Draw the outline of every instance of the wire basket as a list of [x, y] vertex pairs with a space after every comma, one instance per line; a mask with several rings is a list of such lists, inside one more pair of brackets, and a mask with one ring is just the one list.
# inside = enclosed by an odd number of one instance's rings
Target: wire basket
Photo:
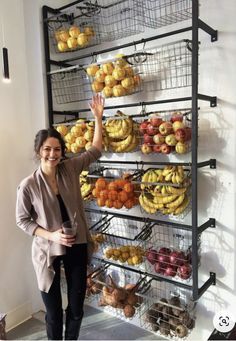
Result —
[[[191, 284], [192, 280], [192, 231], [182, 230], [178, 229], [178, 227], [173, 227], [163, 224], [161, 225], [153, 224], [152, 228], [152, 232], [145, 244], [146, 256], [145, 266], [148, 273], [150, 273], [169, 278], [182, 282], [186, 282]], [[198, 243], [198, 263], [200, 263], [200, 251], [201, 241], [199, 236]]]
[[192, 133], [191, 124], [192, 123], [191, 116], [191, 109], [179, 109], [175, 111], [165, 110], [167, 111], [154, 112], [150, 113], [148, 117], [140, 117], [139, 122], [137, 136], [139, 136], [139, 147], [144, 154], [148, 154], [153, 152], [157, 154], [159, 153], [164, 154], [185, 154], [190, 152], [191, 146], [191, 131]]
[[175, 287], [172, 284], [164, 282], [160, 282], [153, 280], [150, 288], [143, 297], [143, 309], [141, 310], [140, 319], [141, 326], [147, 330], [154, 332], [159, 336], [179, 340], [184, 338], [189, 335], [195, 324], [195, 304], [192, 300], [189, 290], [181, 288]]
[[[53, 52], [67, 52], [76, 50], [87, 47], [93, 46], [105, 42], [112, 41], [140, 33], [144, 31], [144, 23], [150, 21], [151, 10], [144, 10], [144, 3], [134, 0], [122, 0], [115, 3], [115, 2], [105, 5], [97, 1], [83, 2], [70, 10], [64, 11], [47, 19], [51, 49]], [[88, 33], [88, 39], [84, 40], [83, 44], [79, 44], [74, 41], [74, 45], [69, 47], [67, 43], [70, 36], [74, 37], [73, 32], [70, 34], [70, 27], [78, 27], [80, 32], [75, 34], [76, 39], [78, 33]], [[60, 44], [62, 40], [64, 44]]]
[[144, 242], [148, 237], [150, 233], [149, 227], [150, 223], [145, 222], [145, 219], [141, 219], [124, 216], [119, 216], [112, 214], [106, 214], [106, 217], [101, 213], [102, 218], [89, 228], [93, 239], [97, 245], [97, 249], [95, 255], [95, 257], [103, 258], [115, 263], [122, 264], [130, 267], [141, 268], [144, 260], [145, 249], [144, 248]]
[[[104, 282], [98, 279], [98, 283], [102, 285], [100, 292], [100, 294], [96, 296], [98, 306], [103, 307], [105, 311], [121, 319], [126, 320], [132, 320], [139, 316], [139, 312], [141, 308], [143, 299], [140, 295], [141, 293], [146, 291], [148, 287], [149, 283], [145, 275], [141, 273], [136, 272], [109, 264], [105, 270], [105, 278]], [[96, 277], [94, 277], [94, 281], [96, 282]]]
[[82, 68], [75, 66], [76, 67], [71, 67], [60, 70], [50, 72], [51, 82], [52, 86], [53, 100], [58, 104], [63, 104], [90, 100], [92, 96], [91, 88], [86, 74]]
[[[160, 1], [152, 0], [144, 0], [143, 3], [144, 13], [145, 11], [146, 15], [144, 15], [145, 25], [154, 29], [169, 25], [189, 19], [192, 17], [192, 0], [158, 0]], [[145, 19], [149, 18], [149, 20]]]
[[186, 87], [191, 85], [191, 60], [192, 56], [191, 47], [191, 41], [187, 40], [183, 40], [167, 44], [154, 48], [136, 52], [132, 55], [127, 56], [127, 60], [130, 65], [135, 66], [143, 84], [143, 89], [145, 92], [156, 91]]

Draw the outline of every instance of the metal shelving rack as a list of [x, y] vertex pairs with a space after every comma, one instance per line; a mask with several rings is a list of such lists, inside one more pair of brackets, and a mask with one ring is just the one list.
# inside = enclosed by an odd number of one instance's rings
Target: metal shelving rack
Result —
[[[199, 18], [199, 0], [188, 1], [190, 4], [190, 12], [186, 10], [187, 16], [183, 18], [176, 19], [176, 22], [191, 18], [191, 25], [180, 29], [168, 31], [164, 33], [117, 46], [113, 46], [102, 50], [96, 49], [96, 51], [87, 53], [82, 51], [69, 59], [67, 53], [60, 59], [52, 59], [50, 51], [49, 32], [48, 21], [50, 17], [59, 15], [64, 11], [84, 2], [80, 0], [57, 9], [55, 9], [45, 6], [43, 8], [43, 20], [45, 51], [46, 73], [48, 104], [48, 109], [49, 125], [53, 127], [55, 115], [68, 116], [72, 118], [78, 118], [82, 114], [88, 112], [88, 109], [73, 110], [70, 111], [66, 110], [59, 111], [54, 109], [51, 75], [50, 74], [52, 70], [63, 68], [67, 68], [75, 65], [79, 65], [80, 61], [89, 58], [96, 58], [97, 55], [140, 44], [144, 44], [150, 41], [161, 40], [170, 36], [177, 36], [182, 33], [187, 32], [191, 32], [192, 36], [191, 43], [191, 96], [162, 99], [153, 101], [130, 103], [126, 105], [106, 106], [104, 110], [117, 109], [128, 107], [133, 107], [183, 102], [188, 101], [191, 103], [192, 117], [192, 125], [191, 162], [186, 163], [182, 162], [173, 162], [174, 165], [190, 166], [191, 172], [191, 179], [192, 184], [191, 188], [192, 210], [191, 216], [192, 220], [191, 225], [181, 224], [169, 221], [165, 221], [164, 223], [171, 227], [176, 227], [183, 230], [191, 231], [192, 235], [192, 284], [174, 283], [176, 285], [182, 286], [192, 291], [192, 297], [194, 301], [197, 301], [210, 285], [214, 285], [216, 280], [215, 273], [210, 272], [208, 280], [199, 288], [198, 269], [198, 237], [206, 228], [215, 228], [215, 218], [209, 218], [206, 222], [199, 226], [198, 221], [198, 205], [197, 200], [198, 178], [198, 168], [209, 166], [212, 170], [216, 168], [216, 160], [212, 159], [202, 162], [198, 162], [198, 100], [207, 101], [211, 107], [217, 106], [217, 97], [198, 93], [198, 83], [199, 65], [198, 61], [199, 45], [199, 28], [210, 36], [211, 42], [215, 42], [218, 38], [216, 30], [209, 26]], [[155, 166], [167, 164], [171, 164], [171, 162], [143, 162], [143, 164]], [[150, 219], [150, 221], [158, 224], [162, 224], [164, 221]], [[131, 164], [133, 162], [119, 161], [120, 164]], [[171, 279], [162, 279], [160, 280], [172, 283]], [[176, 0], [172, 3], [178, 3], [182, 1]], [[126, 218], [126, 216], [121, 214], [120, 216]], [[94, 209], [90, 212], [97, 212]], [[114, 161], [109, 161], [110, 165]], [[163, 26], [169, 24], [166, 22]], [[137, 164], [136, 160], [133, 164]], [[161, 279], [156, 276], [156, 279]]]

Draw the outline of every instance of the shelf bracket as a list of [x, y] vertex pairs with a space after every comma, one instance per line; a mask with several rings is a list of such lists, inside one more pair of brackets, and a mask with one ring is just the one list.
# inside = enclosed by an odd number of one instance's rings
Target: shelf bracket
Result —
[[215, 228], [215, 220], [214, 218], [210, 218], [209, 220], [200, 226], [198, 228], [198, 234], [200, 234], [209, 227]]
[[206, 32], [207, 33], [211, 36], [211, 42], [214, 42], [218, 40], [218, 32], [219, 31], [215, 30], [207, 24], [200, 19], [198, 19], [198, 24], [199, 28]]
[[198, 99], [201, 100], [208, 101], [210, 102], [210, 106], [212, 107], [216, 107], [217, 105], [217, 97], [215, 96], [209, 96], [201, 94], [198, 94]]
[[198, 166], [196, 167], [201, 168], [209, 165], [211, 169], [216, 169], [216, 159], [211, 159], [206, 161], [200, 162], [196, 165]]
[[198, 297], [195, 299], [199, 299], [208, 288], [212, 285], [216, 285], [216, 274], [214, 272], [210, 272], [210, 276], [206, 282], [198, 289]]

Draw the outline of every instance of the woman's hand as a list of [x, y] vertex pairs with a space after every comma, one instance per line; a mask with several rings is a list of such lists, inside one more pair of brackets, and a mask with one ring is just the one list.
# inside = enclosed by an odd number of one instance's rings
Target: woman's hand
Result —
[[91, 110], [95, 118], [97, 118], [102, 119], [104, 108], [104, 98], [99, 94], [97, 94], [92, 97], [92, 101], [89, 104]]
[[73, 244], [75, 244], [75, 236], [70, 235], [66, 234], [63, 233], [62, 229], [59, 229], [59, 230], [52, 232], [50, 232], [50, 235], [49, 240], [50, 240], [56, 243], [67, 246], [68, 247], [72, 247]]

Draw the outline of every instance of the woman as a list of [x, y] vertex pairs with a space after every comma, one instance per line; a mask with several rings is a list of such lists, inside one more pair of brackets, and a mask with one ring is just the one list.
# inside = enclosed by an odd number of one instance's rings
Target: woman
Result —
[[[17, 194], [16, 215], [17, 225], [27, 233], [34, 236], [32, 248], [32, 258], [40, 291], [46, 308], [46, 324], [48, 340], [63, 340], [63, 318], [62, 301], [60, 287], [60, 266], [63, 261], [67, 285], [68, 305], [66, 311], [65, 340], [77, 340], [83, 315], [83, 306], [86, 289], [86, 274], [88, 258], [91, 252], [92, 240], [86, 222], [80, 190], [79, 177], [80, 172], [101, 156], [102, 144], [102, 120], [104, 104], [104, 99], [99, 95], [94, 95], [90, 107], [95, 119], [95, 127], [94, 136], [91, 148], [79, 156], [64, 161], [65, 151], [65, 144], [59, 133], [54, 129], [40, 130], [36, 135], [34, 148], [38, 158], [40, 158], [40, 167], [31, 175], [23, 180], [19, 186]], [[75, 236], [64, 234], [61, 227], [63, 222], [74, 219], [77, 226], [77, 232]]]

